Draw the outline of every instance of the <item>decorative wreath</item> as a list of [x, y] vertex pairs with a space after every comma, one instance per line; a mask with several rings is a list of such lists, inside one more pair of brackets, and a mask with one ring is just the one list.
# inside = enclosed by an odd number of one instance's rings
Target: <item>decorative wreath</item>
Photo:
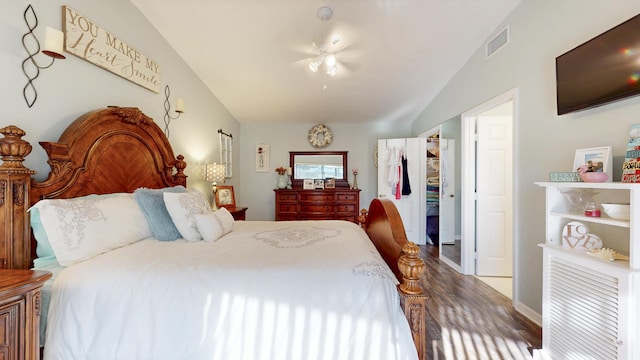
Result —
[[324, 125], [320, 124], [313, 127], [309, 130], [308, 139], [311, 145], [315, 147], [320, 148], [324, 147], [331, 143], [333, 135], [330, 129]]

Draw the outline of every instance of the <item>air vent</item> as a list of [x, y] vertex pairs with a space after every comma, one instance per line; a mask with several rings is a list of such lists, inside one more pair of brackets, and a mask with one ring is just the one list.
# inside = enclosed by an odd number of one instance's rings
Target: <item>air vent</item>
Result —
[[551, 257], [549, 262], [548, 279], [549, 292], [548, 297], [548, 326], [545, 330], [549, 341], [545, 346], [553, 359], [609, 359], [614, 360], [619, 358], [619, 348], [617, 340], [620, 336], [619, 332], [619, 282], [617, 278], [575, 264]]
[[509, 31], [509, 27], [508, 25], [489, 41], [486, 45], [486, 57], [488, 58], [494, 54], [508, 44], [510, 39]]

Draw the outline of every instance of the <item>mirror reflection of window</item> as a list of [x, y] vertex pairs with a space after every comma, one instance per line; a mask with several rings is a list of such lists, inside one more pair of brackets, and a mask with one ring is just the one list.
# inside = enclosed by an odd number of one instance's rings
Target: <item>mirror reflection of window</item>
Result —
[[310, 164], [296, 163], [294, 170], [297, 178], [302, 179], [314, 179], [337, 178], [343, 178], [343, 169], [341, 165], [339, 166], [327, 164]]

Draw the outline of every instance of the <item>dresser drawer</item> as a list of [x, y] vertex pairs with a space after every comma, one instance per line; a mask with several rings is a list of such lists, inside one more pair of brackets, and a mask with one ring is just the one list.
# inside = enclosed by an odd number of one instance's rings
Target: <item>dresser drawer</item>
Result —
[[281, 213], [296, 213], [297, 211], [297, 203], [279, 203], [278, 206], [278, 211]]
[[281, 213], [276, 215], [276, 221], [294, 221], [299, 219], [295, 213], [291, 214], [285, 214]]
[[338, 213], [348, 213], [353, 214], [354, 212], [357, 213], [356, 205], [354, 204], [339, 204], [335, 206], [335, 211]]
[[297, 201], [297, 194], [295, 193], [281, 193], [283, 194], [278, 194], [278, 200], [283, 202], [286, 201], [290, 201], [294, 202]]
[[355, 202], [356, 200], [356, 194], [352, 193], [337, 193], [336, 196], [336, 201], [341, 202]]
[[333, 205], [321, 204], [300, 204], [300, 213], [327, 213], [331, 215], [332, 215], [334, 211], [334, 207]]
[[299, 218], [298, 220], [333, 220], [336, 218], [331, 214], [305, 214], [304, 213], [303, 218]]
[[20, 316], [25, 312], [25, 305], [24, 301], [18, 300], [0, 306], [0, 359], [19, 359], [20, 342]]
[[333, 192], [320, 192], [306, 193], [302, 192], [300, 195], [300, 201], [311, 202], [333, 202], [335, 197]]

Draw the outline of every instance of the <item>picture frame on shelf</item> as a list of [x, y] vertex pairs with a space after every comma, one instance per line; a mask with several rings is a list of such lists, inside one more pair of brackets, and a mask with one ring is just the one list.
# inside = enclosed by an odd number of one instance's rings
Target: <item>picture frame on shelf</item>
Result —
[[604, 146], [602, 147], [598, 147], [582, 149], [576, 149], [572, 171], [577, 171], [578, 167], [583, 165], [587, 165], [591, 172], [603, 172], [609, 175], [609, 179], [606, 181], [610, 182], [613, 174], [612, 171], [612, 146]]
[[235, 195], [233, 186], [218, 185], [215, 195], [215, 202], [217, 207], [234, 208], [236, 207]]
[[303, 182], [303, 189], [307, 190], [311, 190], [315, 189], [314, 182], [314, 180], [312, 179], [304, 179]]
[[315, 179], [314, 182], [314, 189], [324, 189], [324, 179]]

